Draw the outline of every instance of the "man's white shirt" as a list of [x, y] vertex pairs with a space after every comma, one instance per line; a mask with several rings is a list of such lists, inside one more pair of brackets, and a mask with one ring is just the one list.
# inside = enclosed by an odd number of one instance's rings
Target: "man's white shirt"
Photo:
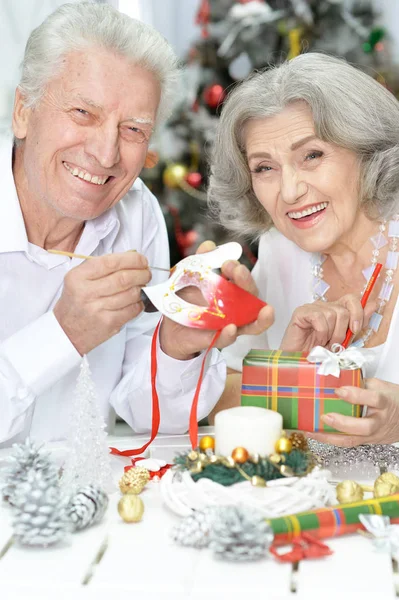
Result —
[[[83, 261], [49, 253], [28, 241], [12, 172], [12, 141], [8, 138], [0, 143], [0, 171], [2, 175], [2, 190], [0, 205], [0, 448], [29, 437], [34, 440], [49, 441], [64, 439], [69, 425], [72, 400], [82, 358], [76, 350], [54, 316], [53, 309], [61, 294], [65, 274]], [[153, 331], [160, 313], [143, 314], [128, 323], [121, 331], [87, 355], [98, 397], [99, 407], [107, 424], [108, 431], [112, 431], [116, 411], [137, 433], [151, 430], [151, 409], [150, 348]], [[162, 213], [156, 199], [139, 178], [122, 200], [113, 208], [94, 220], [87, 222], [75, 252], [80, 254], [97, 256], [134, 249], [146, 256], [150, 265], [169, 268], [169, 255], [166, 228]], [[178, 361], [163, 353], [158, 342], [157, 347], [158, 374], [157, 383], [161, 415], [160, 432], [181, 433], [188, 430], [189, 415], [203, 356], [187, 361]], [[209, 353], [198, 406], [198, 419], [206, 416], [214, 406], [223, 391], [226, 374], [225, 364], [218, 350], [214, 349]], [[165, 280], [165, 273], [153, 270], [151, 286]]]

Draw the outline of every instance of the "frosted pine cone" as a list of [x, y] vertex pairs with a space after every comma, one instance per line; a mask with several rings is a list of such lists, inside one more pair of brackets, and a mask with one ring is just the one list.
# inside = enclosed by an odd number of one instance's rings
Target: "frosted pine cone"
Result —
[[45, 470], [38, 471], [30, 470], [26, 476], [26, 480], [18, 486], [13, 495], [13, 503], [16, 509], [13, 525], [15, 537], [23, 544], [30, 545], [41, 545], [46, 546], [62, 540], [70, 530], [71, 526], [65, 515], [65, 504], [61, 497], [60, 489], [51, 475], [47, 477]]
[[271, 528], [266, 522], [262, 514], [254, 510], [236, 506], [219, 507], [214, 515], [210, 532], [210, 547], [214, 552], [216, 557], [235, 561], [260, 559], [265, 557], [268, 548], [273, 540], [273, 534]]
[[204, 510], [195, 511], [190, 515], [181, 520], [172, 530], [172, 539], [180, 545], [198, 548], [203, 548], [209, 546], [210, 536], [210, 532], [214, 513], [214, 509], [211, 507]]
[[47, 481], [51, 481], [54, 486], [58, 480], [58, 472], [51, 462], [48, 454], [42, 451], [42, 449], [28, 439], [22, 444], [13, 444], [13, 454], [8, 458], [8, 467], [5, 472], [5, 480], [6, 484], [2, 491], [3, 498], [14, 504], [13, 496], [20, 484], [26, 481], [27, 475], [30, 470], [41, 471], [45, 472]]
[[108, 496], [99, 488], [92, 485], [87, 485], [76, 492], [70, 500], [66, 508], [66, 516], [71, 522], [74, 530], [79, 530], [101, 521], [106, 511], [108, 504]]

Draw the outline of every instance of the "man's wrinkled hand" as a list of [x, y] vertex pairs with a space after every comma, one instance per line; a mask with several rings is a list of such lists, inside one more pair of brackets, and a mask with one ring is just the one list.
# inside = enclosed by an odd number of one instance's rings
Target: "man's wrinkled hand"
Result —
[[64, 280], [63, 292], [54, 309], [54, 315], [78, 352], [82, 355], [87, 353], [119, 332], [126, 323], [140, 314], [144, 308], [141, 299], [141, 288], [150, 281], [151, 275], [146, 258], [137, 252], [126, 252], [91, 258], [69, 271]]

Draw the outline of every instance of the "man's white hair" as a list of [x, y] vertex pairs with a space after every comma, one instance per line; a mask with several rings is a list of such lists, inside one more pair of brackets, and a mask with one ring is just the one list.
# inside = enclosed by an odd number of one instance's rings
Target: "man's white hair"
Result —
[[119, 12], [108, 4], [97, 4], [90, 2], [64, 4], [52, 13], [40, 26], [33, 30], [28, 40], [22, 65], [22, 74], [19, 86], [27, 106], [35, 106], [44, 94], [47, 84], [62, 68], [63, 57], [74, 51], [86, 51], [91, 47], [103, 48], [127, 58], [133, 64], [144, 68], [156, 75], [161, 87], [161, 97], [157, 117], [157, 122], [164, 120], [172, 111], [178, 75], [178, 61], [171, 47], [161, 34], [150, 26]]

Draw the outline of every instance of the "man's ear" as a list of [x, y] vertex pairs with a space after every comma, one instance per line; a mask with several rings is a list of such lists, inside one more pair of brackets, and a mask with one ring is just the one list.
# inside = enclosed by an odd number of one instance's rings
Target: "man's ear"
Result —
[[12, 122], [12, 126], [14, 135], [17, 139], [25, 139], [27, 132], [28, 124], [32, 109], [25, 106], [25, 99], [19, 87], [17, 87], [15, 94], [13, 114]]

